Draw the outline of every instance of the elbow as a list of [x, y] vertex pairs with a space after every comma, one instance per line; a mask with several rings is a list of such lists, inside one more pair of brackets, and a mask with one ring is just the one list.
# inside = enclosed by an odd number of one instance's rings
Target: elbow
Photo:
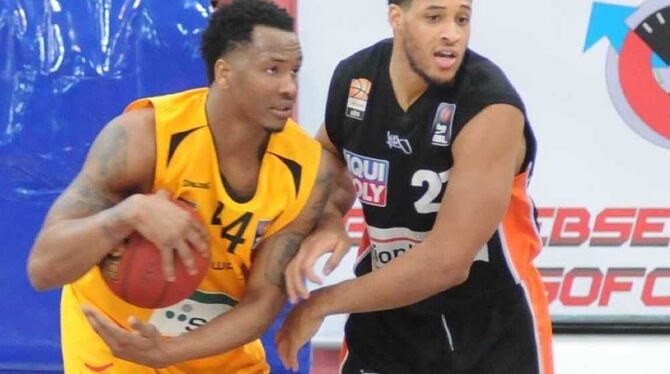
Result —
[[469, 276], [470, 266], [466, 266], [453, 264], [446, 264], [442, 268], [440, 272], [441, 276], [440, 279], [440, 283], [442, 287], [442, 292], [447, 290], [465, 283]]
[[465, 267], [467, 268], [459, 269], [457, 272], [456, 270], [450, 280], [450, 284], [449, 288], [455, 287], [460, 285], [466, 282], [466, 281], [469, 277], [470, 267]]
[[30, 283], [33, 288], [38, 291], [45, 291], [55, 287], [55, 286], [50, 279], [48, 270], [43, 262], [37, 259], [31, 257], [28, 262], [27, 267], [27, 272]]

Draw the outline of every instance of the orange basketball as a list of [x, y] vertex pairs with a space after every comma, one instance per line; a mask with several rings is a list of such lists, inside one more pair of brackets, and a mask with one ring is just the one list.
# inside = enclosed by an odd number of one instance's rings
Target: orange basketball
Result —
[[[140, 307], [154, 309], [166, 307], [175, 304], [191, 295], [195, 291], [205, 275], [209, 267], [209, 259], [205, 258], [192, 248], [193, 255], [198, 272], [194, 275], [189, 275], [185, 265], [176, 253], [174, 257], [175, 279], [172, 283], [165, 279], [162, 268], [162, 260], [159, 249], [151, 242], [136, 232], [129, 236], [125, 245], [106, 256], [100, 264], [101, 273], [111, 290], [122, 299], [129, 303]], [[179, 201], [178, 204], [189, 211], [200, 219], [196, 211]]]

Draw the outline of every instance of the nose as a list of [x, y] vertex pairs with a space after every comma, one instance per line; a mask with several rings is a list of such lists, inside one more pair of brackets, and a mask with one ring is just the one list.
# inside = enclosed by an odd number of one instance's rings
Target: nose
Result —
[[441, 40], [445, 42], [449, 45], [453, 45], [461, 39], [460, 29], [459, 25], [455, 22], [445, 22], [445, 25], [442, 30], [441, 35]]
[[292, 72], [287, 74], [282, 78], [280, 86], [280, 94], [283, 96], [292, 100], [297, 96], [297, 76]]

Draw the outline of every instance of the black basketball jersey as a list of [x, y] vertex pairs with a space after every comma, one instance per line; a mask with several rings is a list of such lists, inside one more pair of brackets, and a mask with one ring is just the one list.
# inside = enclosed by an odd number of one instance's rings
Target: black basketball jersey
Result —
[[[502, 71], [489, 60], [468, 49], [454, 84], [447, 86], [432, 86], [405, 111], [397, 104], [389, 74], [392, 42], [389, 38], [351, 56], [337, 66], [332, 79], [327, 102], [325, 123], [329, 138], [338, 149], [352, 177], [364, 214], [367, 229], [360, 250], [354, 273], [358, 276], [373, 271], [399, 256], [424, 239], [432, 228], [445, 190], [453, 160], [451, 147], [465, 125], [488, 105], [501, 103], [513, 105], [525, 113], [524, 104]], [[526, 187], [536, 151], [535, 140], [527, 120], [525, 131], [527, 151], [522, 173], [516, 177], [512, 201], [505, 217], [506, 227], [502, 225], [478, 254], [466, 282], [432, 298], [425, 309], [418, 305], [410, 307], [423, 313], [434, 313], [434, 302], [444, 303], [479, 297], [483, 294], [518, 284], [531, 260], [539, 253], [540, 245], [534, 214], [535, 210], [526, 193]]]

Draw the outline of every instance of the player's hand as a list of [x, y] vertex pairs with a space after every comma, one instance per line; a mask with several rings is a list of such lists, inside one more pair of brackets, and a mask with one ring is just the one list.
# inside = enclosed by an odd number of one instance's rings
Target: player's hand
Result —
[[285, 368], [297, 371], [299, 367], [297, 358], [298, 352], [316, 333], [324, 320], [325, 316], [318, 316], [313, 306], [312, 300], [305, 300], [298, 304], [290, 311], [276, 335], [275, 341], [280, 360]]
[[330, 257], [327, 261], [322, 270], [324, 275], [329, 275], [339, 264], [351, 247], [351, 240], [346, 232], [342, 223], [338, 220], [318, 227], [308, 236], [304, 239], [298, 252], [285, 269], [285, 275], [286, 291], [290, 302], [294, 304], [301, 299], [309, 299], [309, 291], [305, 284], [305, 278], [314, 283], [321, 285], [323, 280], [314, 272], [314, 264], [320, 257], [327, 253], [331, 253]]
[[153, 325], [140, 321], [132, 316], [129, 322], [133, 331], [128, 331], [122, 328], [96, 310], [90, 307], [82, 306], [82, 310], [95, 331], [105, 342], [109, 347], [115, 357], [134, 362], [138, 364], [155, 368], [161, 368], [171, 365], [170, 358], [171, 356], [166, 349], [167, 341], [163, 339], [157, 330]]
[[166, 279], [172, 282], [175, 278], [174, 261], [175, 251], [182, 260], [191, 276], [197, 274], [197, 269], [191, 248], [195, 249], [204, 257], [209, 256], [209, 237], [207, 229], [199, 220], [194, 218], [190, 212], [176, 204], [171, 198], [169, 192], [161, 190], [156, 193], [144, 195], [140, 194], [134, 195], [124, 201], [133, 226], [142, 236], [156, 245], [161, 252], [163, 264], [163, 272]]

